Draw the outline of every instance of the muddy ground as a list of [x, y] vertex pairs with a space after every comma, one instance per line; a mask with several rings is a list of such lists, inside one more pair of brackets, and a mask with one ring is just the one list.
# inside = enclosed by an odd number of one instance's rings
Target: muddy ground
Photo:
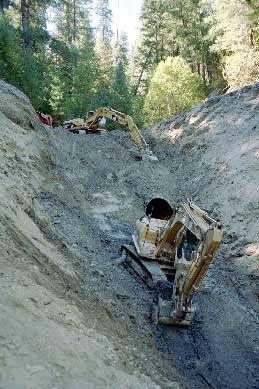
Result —
[[[128, 133], [119, 130], [99, 135], [79, 135], [66, 133], [60, 128], [48, 130], [34, 122], [34, 115], [27, 100], [5, 85], [1, 85], [0, 101], [9, 96], [10, 104], [2, 104], [1, 144], [2, 156], [1, 222], [2, 252], [0, 284], [4, 292], [1, 297], [0, 332], [0, 387], [7, 388], [22, 387], [89, 388], [93, 387], [136, 388], [255, 388], [259, 386], [258, 359], [258, 331], [259, 185], [259, 86], [255, 85], [225, 96], [213, 98], [183, 115], [143, 130], [143, 133], [160, 162], [141, 161], [134, 159], [137, 153]], [[197, 314], [191, 328], [155, 327], [149, 315], [154, 293], [116, 262], [121, 243], [129, 242], [136, 219], [142, 215], [145, 203], [154, 196], [162, 196], [174, 204], [189, 196], [224, 224], [224, 242], [196, 298]], [[18, 113], [13, 114], [12, 106], [19, 107]]]

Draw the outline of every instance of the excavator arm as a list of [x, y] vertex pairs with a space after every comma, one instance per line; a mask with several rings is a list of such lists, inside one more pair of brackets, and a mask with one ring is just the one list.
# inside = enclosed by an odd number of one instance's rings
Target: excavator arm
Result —
[[132, 118], [132, 117], [126, 114], [107, 107], [102, 107], [93, 112], [87, 117], [85, 121], [81, 119], [77, 119], [64, 123], [67, 129], [71, 132], [76, 132], [80, 130], [84, 130], [90, 132], [98, 132], [100, 122], [103, 117], [107, 118], [128, 129], [133, 140], [138, 149], [145, 152], [150, 153], [146, 142]]
[[173, 282], [172, 295], [169, 301], [160, 297], [158, 309], [158, 322], [166, 324], [190, 324], [195, 311], [192, 302], [193, 295], [198, 290], [203, 279], [206, 274], [211, 263], [215, 252], [221, 243], [223, 232], [220, 224], [210, 217], [202, 210], [190, 201], [181, 204], [170, 221], [162, 236], [155, 253], [156, 257], [163, 256], [170, 246], [174, 256], [174, 264], [175, 274]]
[[108, 118], [122, 126], [128, 129], [133, 140], [136, 145], [140, 150], [145, 150], [149, 148], [147, 144], [133, 120], [131, 116], [127, 115], [126, 114], [115, 110], [111, 108], [104, 107], [98, 109], [87, 119], [85, 123], [89, 130], [94, 130], [98, 129], [100, 120], [104, 117]]

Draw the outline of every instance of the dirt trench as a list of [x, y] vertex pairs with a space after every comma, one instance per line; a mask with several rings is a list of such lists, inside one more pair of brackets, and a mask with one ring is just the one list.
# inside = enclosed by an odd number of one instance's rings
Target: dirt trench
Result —
[[[0, 83], [1, 132], [0, 141], [1, 152], [0, 224], [1, 270], [0, 274], [1, 298], [0, 329], [0, 387], [7, 388], [86, 388], [106, 387], [117, 388], [254, 388], [259, 387], [258, 364], [258, 325], [259, 191], [258, 166], [259, 150], [258, 105], [259, 86], [255, 85], [221, 97], [214, 98], [184, 114], [143, 130], [143, 134], [159, 159], [158, 163], [135, 160], [136, 150], [128, 133], [119, 130], [97, 136], [69, 134], [59, 128], [46, 130], [35, 121], [34, 113], [27, 98], [14, 88]], [[193, 325], [187, 329], [153, 325], [150, 313], [154, 293], [115, 261], [121, 244], [130, 241], [135, 222], [143, 213], [145, 203], [156, 196], [166, 198], [172, 205], [189, 196], [213, 216], [222, 222], [225, 231], [223, 244], [196, 298], [197, 312]]]
[[[245, 187], [238, 189], [238, 183], [232, 182], [240, 179], [236, 169], [244, 169], [244, 165], [240, 164], [236, 155], [229, 157], [238, 165], [229, 169], [228, 155], [224, 150], [226, 139], [219, 138], [220, 133], [225, 133], [233, 152], [237, 143], [241, 143], [241, 153], [249, 154], [252, 123], [246, 123], [246, 131], [240, 134], [238, 125], [231, 130], [235, 132], [235, 143], [232, 134], [228, 132], [230, 120], [226, 112], [224, 120], [221, 113], [228, 110], [230, 116], [234, 116], [232, 97], [227, 95], [220, 101], [214, 100], [182, 116], [145, 130], [144, 133], [160, 161], [156, 163], [136, 161], [134, 157], [136, 152], [128, 134], [119, 131], [95, 136], [65, 134], [61, 129], [54, 130], [51, 145], [55, 159], [55, 173], [59, 180], [41, 195], [44, 209], [55, 225], [60, 237], [79, 254], [90, 259], [90, 272], [100, 277], [107, 286], [105, 290], [98, 284], [94, 289], [102, 299], [114, 301], [119, 294], [120, 304], [115, 304], [111, 311], [112, 321], [122, 314], [131, 325], [126, 332], [130, 338], [139, 328], [150, 335], [164, 362], [164, 378], [170, 381], [175, 379], [175, 368], [185, 378], [177, 381], [191, 388], [257, 388], [259, 383], [258, 368], [258, 328], [256, 280], [258, 276], [257, 257], [247, 256], [242, 264], [240, 250], [255, 243], [257, 231], [251, 230], [242, 237], [242, 210], [238, 209], [240, 221], [237, 229], [231, 213], [230, 200], [235, 207], [235, 199], [231, 200], [231, 191], [246, 191]], [[120, 245], [130, 240], [135, 221], [143, 212], [144, 204], [153, 197], [160, 196], [176, 202], [188, 195], [194, 198], [226, 226], [225, 239], [218, 256], [196, 298], [198, 311], [193, 325], [187, 329], [162, 326], [157, 328], [151, 323], [150, 312], [153, 295], [143, 284], [124, 269], [116, 267], [114, 259], [118, 253]], [[241, 179], [250, 179], [249, 174], [253, 176], [257, 161], [248, 161], [249, 175]], [[257, 151], [255, 143], [258, 139], [258, 132], [253, 129], [253, 150]], [[252, 88], [248, 92], [251, 101], [251, 93], [257, 100], [257, 95]], [[209, 150], [214, 141], [219, 152]], [[242, 100], [236, 111], [241, 115]], [[147, 349], [148, 359], [155, 357]], [[243, 208], [249, 200], [250, 209], [252, 200], [247, 198]], [[250, 211], [250, 223], [254, 216]], [[165, 383], [160, 381], [161, 387], [166, 387]], [[226, 185], [231, 185], [231, 190], [227, 189]], [[179, 131], [186, 132], [182, 137]], [[137, 348], [138, 339], [134, 339]], [[89, 268], [84, 271], [89, 275]], [[235, 100], [238, 95], [232, 95]], [[254, 271], [249, 271], [250, 265]], [[249, 155], [241, 157], [247, 159]]]
[[[140, 329], [135, 323], [137, 316], [135, 309], [127, 310], [130, 298], [121, 277], [121, 286], [113, 293], [110, 286], [113, 275], [119, 272], [111, 266], [108, 279], [104, 271], [94, 263], [94, 258], [102, 260], [103, 269], [109, 253], [99, 250], [108, 243], [100, 241], [99, 227], [108, 228], [99, 211], [100, 194], [95, 196], [91, 205], [93, 213], [89, 215], [78, 206], [86, 205], [87, 193], [80, 187], [74, 187], [78, 175], [73, 159], [68, 145], [66, 160], [69, 166], [67, 179], [63, 183], [58, 163], [59, 153], [51, 146], [52, 132], [48, 133], [38, 121], [28, 99], [18, 89], [0, 81], [0, 175], [1, 179], [0, 196], [0, 285], [1, 291], [0, 308], [0, 387], [5, 389], [24, 388], [74, 388], [158, 388], [160, 384], [166, 387], [178, 388], [183, 379], [171, 363], [174, 378], [169, 382], [165, 373], [167, 363], [157, 348], [147, 325], [142, 323]], [[51, 214], [56, 208], [63, 217], [65, 238], [58, 227], [58, 218], [51, 219]], [[82, 247], [83, 256], [77, 249], [80, 232], [89, 236], [86, 247]], [[117, 210], [118, 204], [112, 205], [111, 199], [105, 203], [105, 211]], [[132, 285], [132, 293], [137, 301], [140, 287]], [[148, 307], [148, 303], [141, 300], [139, 306]], [[50, 207], [48, 211], [42, 207], [48, 203]], [[150, 300], [149, 293], [144, 294], [146, 300]], [[119, 240], [121, 235], [116, 231]]]

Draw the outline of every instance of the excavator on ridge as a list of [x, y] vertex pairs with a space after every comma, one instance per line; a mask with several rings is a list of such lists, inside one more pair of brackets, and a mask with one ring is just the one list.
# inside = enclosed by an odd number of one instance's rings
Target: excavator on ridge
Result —
[[208, 270], [209, 266], [213, 260], [213, 256], [221, 242], [223, 234], [222, 225], [212, 218], [190, 200], [181, 203], [177, 208], [173, 209], [165, 199], [155, 198], [147, 205], [145, 215], [137, 221], [132, 245], [122, 245], [121, 250], [121, 256], [118, 261], [144, 281], [149, 288], [154, 288], [157, 293], [157, 298], [153, 313], [153, 319], [157, 324], [180, 325], [190, 325], [195, 312], [195, 307], [193, 303], [193, 296], [198, 290], [202, 281]]
[[128, 129], [132, 139], [140, 152], [141, 152], [142, 158], [143, 159], [157, 160], [157, 156], [156, 158], [149, 149], [148, 145], [133, 120], [131, 116], [108, 107], [103, 107], [94, 111], [90, 111], [85, 119], [85, 120], [79, 118], [64, 122], [64, 128], [73, 133], [79, 133], [79, 131], [84, 131], [87, 133], [99, 133], [105, 131], [100, 127], [100, 123], [103, 118], [107, 118], [111, 120]]

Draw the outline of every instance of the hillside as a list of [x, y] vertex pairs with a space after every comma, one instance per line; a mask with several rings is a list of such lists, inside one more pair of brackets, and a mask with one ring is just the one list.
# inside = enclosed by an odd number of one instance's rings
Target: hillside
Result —
[[[258, 295], [259, 220], [257, 213], [259, 200], [258, 184], [259, 132], [259, 84], [229, 94], [213, 98], [181, 115], [143, 130], [144, 135], [160, 162], [140, 161], [134, 158], [136, 151], [128, 133], [118, 130], [100, 135], [77, 135], [66, 133], [61, 128], [47, 129], [40, 125], [27, 98], [15, 88], [0, 82], [1, 201], [0, 206], [2, 248], [0, 280], [1, 290], [0, 338], [1, 342], [0, 377], [1, 387], [8, 388], [20, 387], [93, 388], [99, 387], [126, 388], [249, 388], [258, 386]], [[196, 298], [199, 307], [196, 318], [191, 328], [154, 327], [150, 319], [150, 310], [153, 294], [141, 283], [116, 263], [120, 244], [129, 241], [136, 220], [142, 213], [145, 202], [158, 195], [167, 199], [173, 204], [188, 196], [222, 222], [224, 229], [224, 243]]]

